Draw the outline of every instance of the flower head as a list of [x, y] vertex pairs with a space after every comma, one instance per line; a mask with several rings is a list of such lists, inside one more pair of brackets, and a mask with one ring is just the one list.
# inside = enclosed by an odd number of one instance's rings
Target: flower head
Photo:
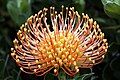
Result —
[[[104, 39], [104, 33], [102, 33], [100, 28], [98, 24], [91, 18], [89, 18], [87, 14], [82, 13], [82, 16], [79, 15], [77, 11], [74, 11], [74, 7], [69, 7], [71, 8], [66, 7], [65, 11], [63, 5], [62, 7], [62, 11], [58, 14], [54, 7], [50, 7], [50, 10], [46, 8], [45, 8], [29, 18], [28, 19], [25, 24], [23, 24], [17, 34], [18, 37], [13, 41], [14, 45], [14, 48], [11, 48], [12, 54], [11, 52], [12, 57], [16, 60], [16, 62], [20, 67], [21, 70], [27, 73], [34, 74], [41, 76], [45, 74], [51, 70], [52, 69], [54, 69], [54, 74], [58, 76], [58, 71], [60, 68], [65, 71], [68, 75], [73, 76], [78, 72], [79, 72], [79, 68], [90, 68], [94, 65], [98, 64], [99, 63], [103, 60], [105, 53], [107, 52], [108, 44], [106, 39]], [[49, 15], [51, 20], [48, 20], [49, 24], [47, 22], [48, 17], [49, 19]], [[49, 12], [50, 11], [50, 14], [48, 14]]]

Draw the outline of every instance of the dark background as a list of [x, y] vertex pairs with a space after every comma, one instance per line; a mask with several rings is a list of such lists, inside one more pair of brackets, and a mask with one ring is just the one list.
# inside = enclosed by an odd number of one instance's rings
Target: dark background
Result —
[[[107, 53], [103, 62], [93, 67], [92, 71], [92, 73], [90, 69], [80, 69], [80, 73], [74, 77], [75, 80], [79, 80], [83, 78], [84, 76], [84, 79], [82, 80], [120, 80], [120, 0], [0, 0], [0, 80], [43, 80], [44, 77], [45, 79], [45, 76], [41, 77], [38, 77], [34, 75], [31, 75], [21, 72], [15, 62], [11, 57], [10, 55], [11, 53], [10, 49], [13, 45], [12, 41], [13, 41], [16, 36], [17, 31], [18, 31], [21, 24], [25, 22], [28, 17], [33, 14], [33, 15], [45, 7], [48, 8], [51, 6], [54, 6], [57, 10], [57, 11], [61, 10], [61, 5], [68, 6], [68, 7], [73, 6], [75, 7], [75, 11], [76, 10], [81, 14], [82, 12], [86, 13], [92, 18], [97, 21], [97, 22], [100, 26], [102, 30], [105, 34], [105, 38], [107, 38], [109, 44], [109, 48]], [[50, 80], [55, 79], [53, 80], [58, 80], [57, 77], [53, 77], [52, 72], [50, 74], [49, 72], [46, 76], [46, 80]], [[59, 77], [64, 78], [66, 79], [64, 80], [70, 80], [68, 76], [67, 77], [64, 73], [60, 73]]]

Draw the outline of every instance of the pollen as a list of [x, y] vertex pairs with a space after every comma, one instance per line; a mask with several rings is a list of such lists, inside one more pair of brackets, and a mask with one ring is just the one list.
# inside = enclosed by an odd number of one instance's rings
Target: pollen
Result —
[[65, 10], [63, 5], [62, 7], [62, 11], [58, 13], [59, 12], [55, 11], [55, 7], [50, 7], [50, 9], [45, 8], [41, 10], [36, 14], [28, 18], [28, 19], [25, 24], [23, 24], [17, 34], [17, 38], [13, 41], [14, 46], [11, 50], [11, 55], [18, 65], [23, 72], [30, 74], [35, 74], [38, 76], [42, 76], [49, 72], [49, 71], [53, 70], [53, 71], [56, 77], [59, 73], [60, 68], [62, 70], [67, 74], [71, 76], [73, 76], [81, 70], [78, 69], [83, 68], [90, 68], [99, 63], [102, 61], [107, 51], [108, 47], [107, 39], [104, 38], [104, 33], [102, 33], [100, 27], [97, 23], [96, 21], [95, 21], [86, 14], [82, 13], [82, 16], [77, 13], [79, 12], [75, 11], [74, 12], [74, 7], [69, 7], [71, 8], [66, 7]]

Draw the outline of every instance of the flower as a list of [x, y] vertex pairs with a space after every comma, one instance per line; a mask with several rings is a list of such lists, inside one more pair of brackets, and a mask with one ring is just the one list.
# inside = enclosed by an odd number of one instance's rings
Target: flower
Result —
[[[28, 19], [25, 24], [23, 24], [17, 34], [18, 37], [13, 41], [14, 44], [14, 48], [11, 48], [12, 53], [11, 54], [14, 59], [19, 66], [22, 71], [31, 74], [35, 74], [39, 76], [41, 76], [45, 74], [51, 70], [52, 69], [54, 69], [54, 74], [57, 75], [59, 74], [59, 69], [61, 69], [67, 73], [68, 75], [73, 76], [78, 72], [79, 72], [79, 68], [90, 68], [94, 65], [98, 64], [99, 63], [103, 60], [104, 56], [107, 51], [108, 46], [107, 39], [104, 39], [104, 33], [102, 33], [100, 28], [98, 24], [91, 18], [89, 18], [87, 14], [82, 13], [82, 16], [79, 15], [77, 11], [74, 11], [74, 7], [69, 7], [71, 8], [66, 7], [65, 11], [63, 5], [62, 7], [62, 11], [58, 14], [54, 7], [50, 7], [50, 11], [46, 8], [45, 8], [29, 18]], [[47, 20], [47, 16], [50, 20], [47, 21]], [[46, 14], [50, 12], [50, 14]]]

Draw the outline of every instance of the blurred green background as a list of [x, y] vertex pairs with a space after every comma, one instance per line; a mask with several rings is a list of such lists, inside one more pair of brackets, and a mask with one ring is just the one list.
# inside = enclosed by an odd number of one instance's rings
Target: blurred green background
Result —
[[103, 62], [95, 66], [91, 69], [80, 69], [80, 73], [79, 73], [72, 79], [71, 77], [71, 79], [66, 75], [62, 72], [60, 72], [59, 77], [59, 79], [64, 80], [120, 80], [120, 0], [0, 0], [0, 80], [44, 80], [42, 79], [49, 80], [58, 80], [58, 78], [53, 76], [53, 74], [51, 73], [47, 74], [45, 78], [45, 76], [41, 77], [38, 77], [34, 75], [31, 75], [21, 72], [13, 59], [11, 58], [10, 53], [11, 53], [10, 49], [13, 45], [12, 42], [16, 36], [16, 34], [19, 29], [20, 25], [25, 22], [28, 17], [33, 14], [37, 13], [37, 12], [45, 7], [49, 8], [50, 6], [54, 6], [58, 11], [61, 10], [61, 5], [68, 6], [68, 7], [73, 6], [75, 7], [75, 11], [76, 10], [81, 14], [82, 12], [86, 13], [95, 20], [97, 21], [97, 22], [100, 26], [102, 30], [105, 34], [105, 38], [107, 38], [108, 39], [109, 47], [107, 54]]

